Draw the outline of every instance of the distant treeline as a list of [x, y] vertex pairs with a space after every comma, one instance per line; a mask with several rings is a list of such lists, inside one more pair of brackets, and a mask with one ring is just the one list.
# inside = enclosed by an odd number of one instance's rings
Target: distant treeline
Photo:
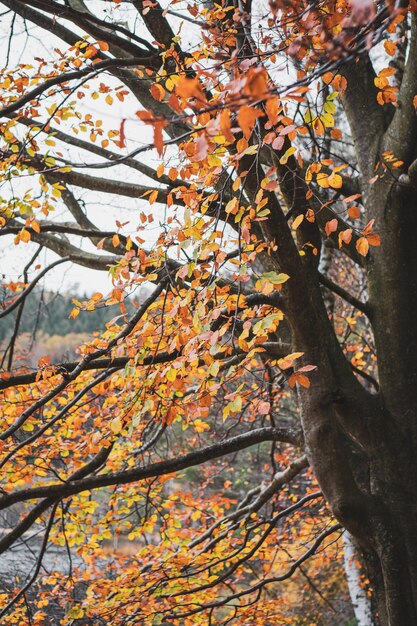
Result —
[[[73, 297], [81, 302], [89, 299], [87, 295], [71, 294], [56, 294], [36, 288], [27, 296], [25, 303], [19, 327], [19, 334], [42, 332], [50, 336], [55, 335], [64, 336], [70, 333], [85, 333], [89, 334], [104, 328], [104, 324], [120, 313], [119, 305], [109, 306], [100, 305], [93, 311], [81, 311], [75, 320], [68, 317], [75, 306], [72, 301]], [[18, 307], [11, 313], [0, 320], [0, 342], [10, 337], [13, 333]], [[0, 286], [0, 312], [4, 303], [10, 300], [14, 295]], [[128, 310], [133, 307], [131, 303], [127, 301], [125, 303]]]

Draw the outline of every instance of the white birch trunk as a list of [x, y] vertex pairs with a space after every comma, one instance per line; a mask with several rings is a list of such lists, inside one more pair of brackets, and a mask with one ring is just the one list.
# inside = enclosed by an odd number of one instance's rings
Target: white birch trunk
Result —
[[357, 566], [358, 556], [355, 546], [349, 533], [346, 530], [343, 534], [344, 546], [344, 567], [346, 574], [349, 592], [358, 626], [374, 626], [372, 618], [370, 600], [365, 590], [360, 583], [360, 570]]

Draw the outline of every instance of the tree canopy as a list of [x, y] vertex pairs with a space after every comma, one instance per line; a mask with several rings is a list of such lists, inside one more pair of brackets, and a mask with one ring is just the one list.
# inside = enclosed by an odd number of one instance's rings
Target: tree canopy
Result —
[[[1, 170], [0, 235], [5, 244], [0, 318], [12, 321], [2, 344], [0, 456], [0, 509], [4, 515], [0, 549], [4, 554], [33, 533], [43, 533], [36, 564], [28, 576], [1, 595], [0, 617], [8, 624], [67, 624], [314, 624], [319, 617], [293, 613], [297, 596], [308, 587], [321, 600], [342, 573], [335, 568], [326, 583], [320, 577], [337, 557], [343, 532], [349, 533], [360, 557], [376, 626], [417, 624], [417, 481], [415, 460], [417, 440], [417, 247], [417, 4], [409, 1], [293, 0], [200, 2], [139, 0], [0, 0], [6, 25], [0, 102]], [[70, 263], [110, 274], [110, 292], [98, 293], [86, 268], [85, 298], [74, 297], [70, 321], [100, 309], [102, 328], [79, 346], [76, 359], [56, 362], [45, 353], [35, 369], [20, 364], [16, 343], [24, 316], [37, 314], [30, 302], [49, 275]], [[42, 568], [49, 546], [61, 546], [69, 558], [69, 572]], [[128, 548], [113, 549], [122, 538]]]

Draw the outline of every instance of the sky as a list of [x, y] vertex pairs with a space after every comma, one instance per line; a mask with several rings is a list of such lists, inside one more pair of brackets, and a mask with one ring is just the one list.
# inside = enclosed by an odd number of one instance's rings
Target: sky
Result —
[[[117, 230], [116, 221], [129, 223], [123, 228], [123, 234], [138, 234], [146, 239], [146, 246], [150, 246], [157, 240], [164, 217], [164, 208], [155, 204], [149, 207], [147, 200], [113, 196], [72, 187], [76, 197], [86, 202], [89, 218], [104, 230]], [[135, 114], [139, 107], [133, 96], [128, 96], [123, 103], [115, 97], [112, 106], [105, 103], [104, 97], [94, 100], [87, 96], [76, 105], [82, 115], [90, 114], [95, 119], [102, 119], [104, 133], [111, 129], [118, 129], [125, 118], [126, 149], [118, 150], [114, 145], [109, 148], [122, 154], [152, 142], [152, 129], [141, 123]], [[13, 67], [22, 61], [26, 63], [39, 56], [46, 59], [57, 58], [55, 46], [64, 51], [66, 46], [52, 35], [35, 27], [30, 27], [28, 36], [20, 19], [15, 22], [13, 44], [9, 50], [7, 45], [10, 32], [10, 19], [6, 15], [0, 22], [0, 65]], [[112, 289], [112, 282], [106, 271], [92, 270], [68, 263], [48, 273], [44, 283], [47, 289], [91, 294], [98, 291], [105, 294]], [[0, 237], [0, 280], [18, 280], [24, 265], [37, 248], [35, 243], [15, 245], [13, 236]], [[83, 173], [155, 186], [151, 181], [136, 171], [120, 165], [108, 169], [94, 170], [82, 169]], [[0, 182], [0, 197], [7, 201], [11, 195], [22, 196], [27, 189], [36, 186], [37, 180], [32, 181], [26, 176], [17, 180]], [[131, 8], [129, 14], [122, 6], [112, 18], [135, 24], [137, 33], [152, 40], [143, 25], [138, 24], [137, 12]], [[74, 162], [95, 163], [102, 161], [100, 157], [78, 150], [70, 149], [61, 144], [61, 151]], [[152, 210], [154, 222], [146, 231], [146, 237], [136, 231], [139, 213]], [[192, 45], [193, 28], [189, 23], [183, 28], [179, 19], [174, 17], [170, 19], [176, 33], [180, 32], [185, 39], [185, 45]], [[97, 1], [87, 3], [101, 18], [114, 12], [114, 3]], [[113, 86], [121, 84], [114, 77], [104, 74], [99, 79], [89, 81], [91, 94], [101, 81]], [[38, 262], [43, 266], [59, 258], [50, 251], [42, 251]], [[139, 157], [152, 166], [157, 166], [160, 161], [154, 150]], [[59, 204], [52, 219], [63, 221], [73, 219]], [[83, 245], [84, 249], [97, 253], [96, 247]], [[70, 237], [71, 243], [80, 244], [80, 238]], [[182, 10], [179, 3], [175, 11]], [[49, 149], [40, 142], [43, 150]], [[81, 138], [88, 139], [88, 134]]]
[[[103, 230], [117, 230], [115, 220], [128, 223], [123, 228], [123, 234], [138, 234], [146, 240], [144, 245], [148, 248], [156, 241], [164, 221], [164, 207], [156, 204], [149, 206], [146, 199], [134, 199], [87, 191], [72, 187], [74, 193], [88, 208], [87, 216]], [[95, 101], [88, 95], [77, 103], [77, 108], [83, 116], [88, 115], [103, 121], [102, 127], [105, 133], [112, 128], [118, 130], [125, 119], [126, 149], [121, 151], [113, 146], [108, 146], [115, 152], [127, 153], [134, 149], [152, 142], [152, 129], [141, 122], [135, 114], [139, 107], [135, 98], [129, 94], [123, 103], [114, 97], [112, 106], [105, 103], [104, 96]], [[46, 59], [57, 59], [56, 48], [66, 51], [66, 44], [61, 42], [52, 35], [29, 25], [29, 37], [20, 19], [15, 22], [13, 46], [8, 48], [11, 21], [9, 16], [4, 16], [0, 24], [0, 65], [12, 67], [21, 62], [30, 62], [33, 58], [41, 56]], [[111, 290], [112, 282], [107, 273], [91, 270], [77, 265], [65, 264], [48, 273], [45, 283], [47, 289], [91, 294], [98, 291], [105, 294]], [[8, 280], [17, 280], [25, 262], [35, 251], [36, 245], [32, 243], [15, 246], [12, 237], [1, 237], [0, 242], [0, 276], [9, 276]], [[134, 9], [122, 3], [116, 9], [114, 3], [101, 0], [94, 0], [87, 3], [98, 17], [120, 21], [136, 29], [136, 33], [153, 41]], [[134, 170], [119, 165], [108, 169], [94, 170], [83, 169], [82, 173], [156, 186], [153, 182]], [[177, 17], [168, 16], [174, 32], [180, 34], [184, 48], [190, 51], [199, 39], [199, 27]], [[26, 176], [14, 179], [12, 184], [8, 181], [0, 182], [0, 196], [7, 200], [11, 195], [22, 196], [29, 187], [36, 188], [37, 181]], [[62, 144], [58, 147], [71, 162], [92, 163], [101, 162], [100, 158], [82, 151], [71, 149]], [[145, 234], [136, 232], [140, 211], [153, 213], [154, 221]], [[111, 86], [120, 84], [114, 77], [105, 74], [89, 82], [91, 94], [103, 82]], [[160, 161], [154, 149], [137, 157], [156, 167]], [[279, 67], [281, 81], [288, 85], [294, 78], [287, 66]], [[53, 219], [64, 221], [73, 219], [59, 203]], [[57, 258], [53, 252], [45, 251], [39, 257], [42, 267]], [[268, 9], [267, 0], [259, 0], [254, 6], [260, 15]], [[186, 12], [185, 3], [177, 2], [174, 6], [176, 13]], [[82, 244], [85, 249], [100, 254], [94, 246]], [[65, 129], [65, 122], [61, 126], [61, 130], [69, 130], [73, 121], [69, 120]], [[79, 246], [80, 240], [72, 236], [69, 240]], [[49, 149], [41, 140], [40, 145], [44, 152]], [[168, 6], [167, 0], [163, 0], [161, 5]], [[88, 134], [80, 137], [88, 140]], [[171, 154], [173, 159], [175, 153], [173, 148]]]

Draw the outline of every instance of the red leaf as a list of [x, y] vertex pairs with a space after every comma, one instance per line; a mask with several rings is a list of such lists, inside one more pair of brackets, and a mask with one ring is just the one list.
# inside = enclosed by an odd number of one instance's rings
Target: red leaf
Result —
[[126, 138], [125, 133], [125, 125], [126, 119], [122, 119], [119, 131], [119, 137], [120, 135], [119, 143], [119, 147], [121, 148], [125, 148], [126, 146], [126, 141], [125, 143]]

